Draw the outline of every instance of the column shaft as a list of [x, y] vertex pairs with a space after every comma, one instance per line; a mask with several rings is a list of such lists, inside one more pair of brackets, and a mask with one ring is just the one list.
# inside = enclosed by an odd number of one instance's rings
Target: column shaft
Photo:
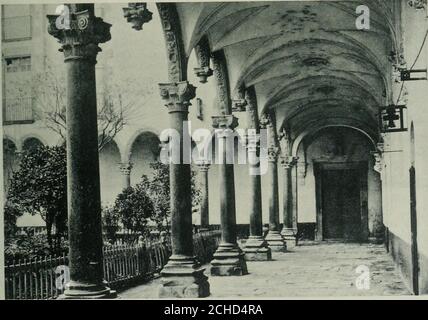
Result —
[[296, 238], [293, 229], [293, 204], [292, 181], [292, 168], [294, 161], [287, 156], [282, 163], [284, 170], [284, 186], [283, 217], [283, 228], [280, 234], [283, 236], [287, 243], [288, 248], [292, 247], [295, 243]]
[[269, 231], [279, 231], [279, 210], [278, 187], [278, 175], [277, 162], [272, 160], [269, 164], [269, 177], [270, 183], [269, 206]]
[[272, 251], [286, 251], [286, 244], [280, 233], [279, 226], [279, 211], [278, 178], [278, 166], [277, 166], [279, 151], [274, 122], [271, 115], [266, 121], [269, 132], [269, 147], [268, 152], [269, 160], [268, 167], [269, 191], [269, 231], [265, 238], [269, 246]]
[[187, 112], [170, 112], [170, 128], [177, 130], [180, 134], [180, 164], [170, 163], [170, 197], [172, 250], [172, 255], [181, 255], [193, 257], [192, 219], [191, 190], [191, 171], [190, 164], [183, 163], [183, 134], [184, 130], [188, 130], [188, 127], [184, 128], [183, 123], [187, 120], [188, 116]]
[[204, 229], [208, 229], [209, 225], [209, 196], [208, 173], [208, 165], [202, 164], [200, 167], [201, 178], [200, 181], [201, 199], [200, 210], [201, 222], [200, 220], [201, 228]]
[[227, 163], [228, 155], [233, 155], [234, 143], [229, 144], [228, 140], [233, 138], [233, 130], [238, 125], [237, 120], [232, 114], [226, 59], [223, 51], [220, 50], [213, 53], [213, 67], [217, 88], [217, 100], [218, 116], [213, 116], [213, 126], [216, 130], [216, 137], [222, 146], [220, 157], [222, 161], [219, 165], [220, 175], [220, 208], [222, 239], [212, 261], [211, 274], [216, 276], [243, 275], [248, 273], [246, 264], [242, 250], [238, 247], [236, 236], [236, 217], [235, 198], [234, 175], [234, 167], [233, 163]]

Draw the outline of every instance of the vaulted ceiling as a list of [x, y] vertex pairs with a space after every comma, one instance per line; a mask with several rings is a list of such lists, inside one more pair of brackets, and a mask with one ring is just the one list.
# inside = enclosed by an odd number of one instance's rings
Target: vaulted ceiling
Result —
[[[227, 60], [231, 92], [236, 92], [240, 86], [255, 86], [260, 113], [272, 108], [276, 112], [277, 128], [285, 127], [295, 137], [321, 121], [332, 124], [345, 124], [356, 127], [375, 135], [377, 131], [377, 111], [379, 106], [389, 103], [391, 99], [391, 70], [394, 57], [390, 52], [396, 52], [396, 17], [400, 1], [289, 1], [270, 2], [182, 3], [177, 4], [186, 51], [189, 55], [202, 36], [207, 36], [212, 52], [223, 49]], [[356, 8], [363, 4], [370, 8], [370, 30], [356, 30]]]

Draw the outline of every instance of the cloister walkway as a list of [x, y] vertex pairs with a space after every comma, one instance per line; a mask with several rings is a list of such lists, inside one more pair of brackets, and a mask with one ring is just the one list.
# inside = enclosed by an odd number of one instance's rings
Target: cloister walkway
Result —
[[[410, 295], [392, 261], [390, 256], [386, 253], [383, 245], [340, 243], [324, 243], [318, 244], [306, 243], [296, 247], [285, 253], [274, 253], [274, 261], [264, 262], [247, 262], [250, 274], [239, 277], [209, 277], [211, 288], [211, 298], [284, 298], [307, 297], [382, 296], [396, 296]], [[159, 282], [158, 278], [149, 283], [121, 292], [120, 297], [124, 299], [137, 299], [156, 298]], [[370, 274], [370, 289], [358, 289], [356, 285], [356, 278], [362, 274], [356, 272], [357, 267], [362, 265], [367, 266]], [[209, 275], [209, 264], [205, 274]]]

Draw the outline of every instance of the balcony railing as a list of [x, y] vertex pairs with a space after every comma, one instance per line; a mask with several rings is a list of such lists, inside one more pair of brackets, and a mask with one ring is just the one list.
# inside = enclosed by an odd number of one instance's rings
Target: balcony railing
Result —
[[3, 120], [4, 124], [13, 124], [30, 123], [34, 122], [33, 105], [33, 97], [21, 97], [19, 98], [7, 98], [3, 99]]
[[31, 16], [21, 16], [17, 17], [4, 18], [2, 19], [3, 23], [2, 25], [3, 29], [3, 41], [8, 41], [25, 40], [31, 38]]

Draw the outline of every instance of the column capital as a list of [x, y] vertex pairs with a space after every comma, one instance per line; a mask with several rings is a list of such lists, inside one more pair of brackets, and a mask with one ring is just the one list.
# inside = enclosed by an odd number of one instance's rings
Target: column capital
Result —
[[131, 170], [133, 167], [133, 163], [129, 162], [124, 162], [126, 163], [119, 163], [119, 168], [122, 174], [125, 175], [130, 175], [131, 171]]
[[235, 112], [241, 112], [246, 111], [247, 101], [243, 98], [235, 98], [237, 99], [232, 99], [232, 111]]
[[282, 156], [281, 159], [281, 163], [282, 167], [286, 170], [291, 169], [297, 163], [298, 159], [297, 157], [289, 156]]
[[136, 30], [142, 30], [143, 28], [142, 29], [143, 24], [148, 22], [152, 20], [152, 12], [151, 12], [147, 9], [147, 5], [144, 1], [139, 3], [128, 3], [128, 7], [123, 8], [122, 7], [124, 16], [127, 20], [127, 22], [131, 23], [132, 24], [132, 28]]
[[207, 83], [207, 78], [213, 75], [213, 70], [208, 66], [201, 66], [199, 67], [195, 67], [194, 70], [195, 75], [199, 78], [201, 83]]
[[194, 68], [195, 75], [198, 77], [201, 83], [207, 83], [207, 78], [213, 75], [213, 71], [210, 67], [210, 62], [211, 54], [208, 39], [204, 36], [195, 47], [195, 52], [198, 63], [198, 67]]
[[271, 120], [269, 116], [265, 114], [262, 114], [259, 119], [260, 128], [263, 129], [265, 129], [272, 126]]
[[201, 172], [207, 172], [209, 169], [211, 165], [211, 163], [209, 161], [205, 160], [198, 160], [196, 163], [197, 166]]
[[408, 5], [416, 9], [425, 9], [427, 6], [427, 0], [410, 0], [409, 2], [408, 0]]
[[96, 57], [101, 48], [97, 45], [111, 40], [110, 30], [111, 24], [104, 22], [100, 17], [95, 17], [92, 10], [85, 10], [77, 12], [69, 12], [65, 10], [66, 15], [62, 16], [58, 15], [47, 15], [48, 21], [48, 33], [57, 39], [61, 45], [60, 51], [64, 53], [65, 61], [77, 59], [84, 59], [96, 62]]
[[280, 150], [278, 147], [269, 147], [268, 150], [268, 161], [271, 162], [277, 162], [279, 156]]
[[221, 115], [219, 116], [212, 116], [213, 126], [216, 129], [228, 129], [232, 130], [236, 128], [238, 125], [238, 120], [235, 116], [231, 115]]
[[182, 82], [166, 83], [160, 83], [159, 86], [161, 98], [166, 101], [165, 105], [168, 109], [170, 113], [175, 112], [188, 112], [189, 105], [191, 105], [190, 100], [194, 98], [196, 94], [196, 88], [187, 81], [180, 81]]

